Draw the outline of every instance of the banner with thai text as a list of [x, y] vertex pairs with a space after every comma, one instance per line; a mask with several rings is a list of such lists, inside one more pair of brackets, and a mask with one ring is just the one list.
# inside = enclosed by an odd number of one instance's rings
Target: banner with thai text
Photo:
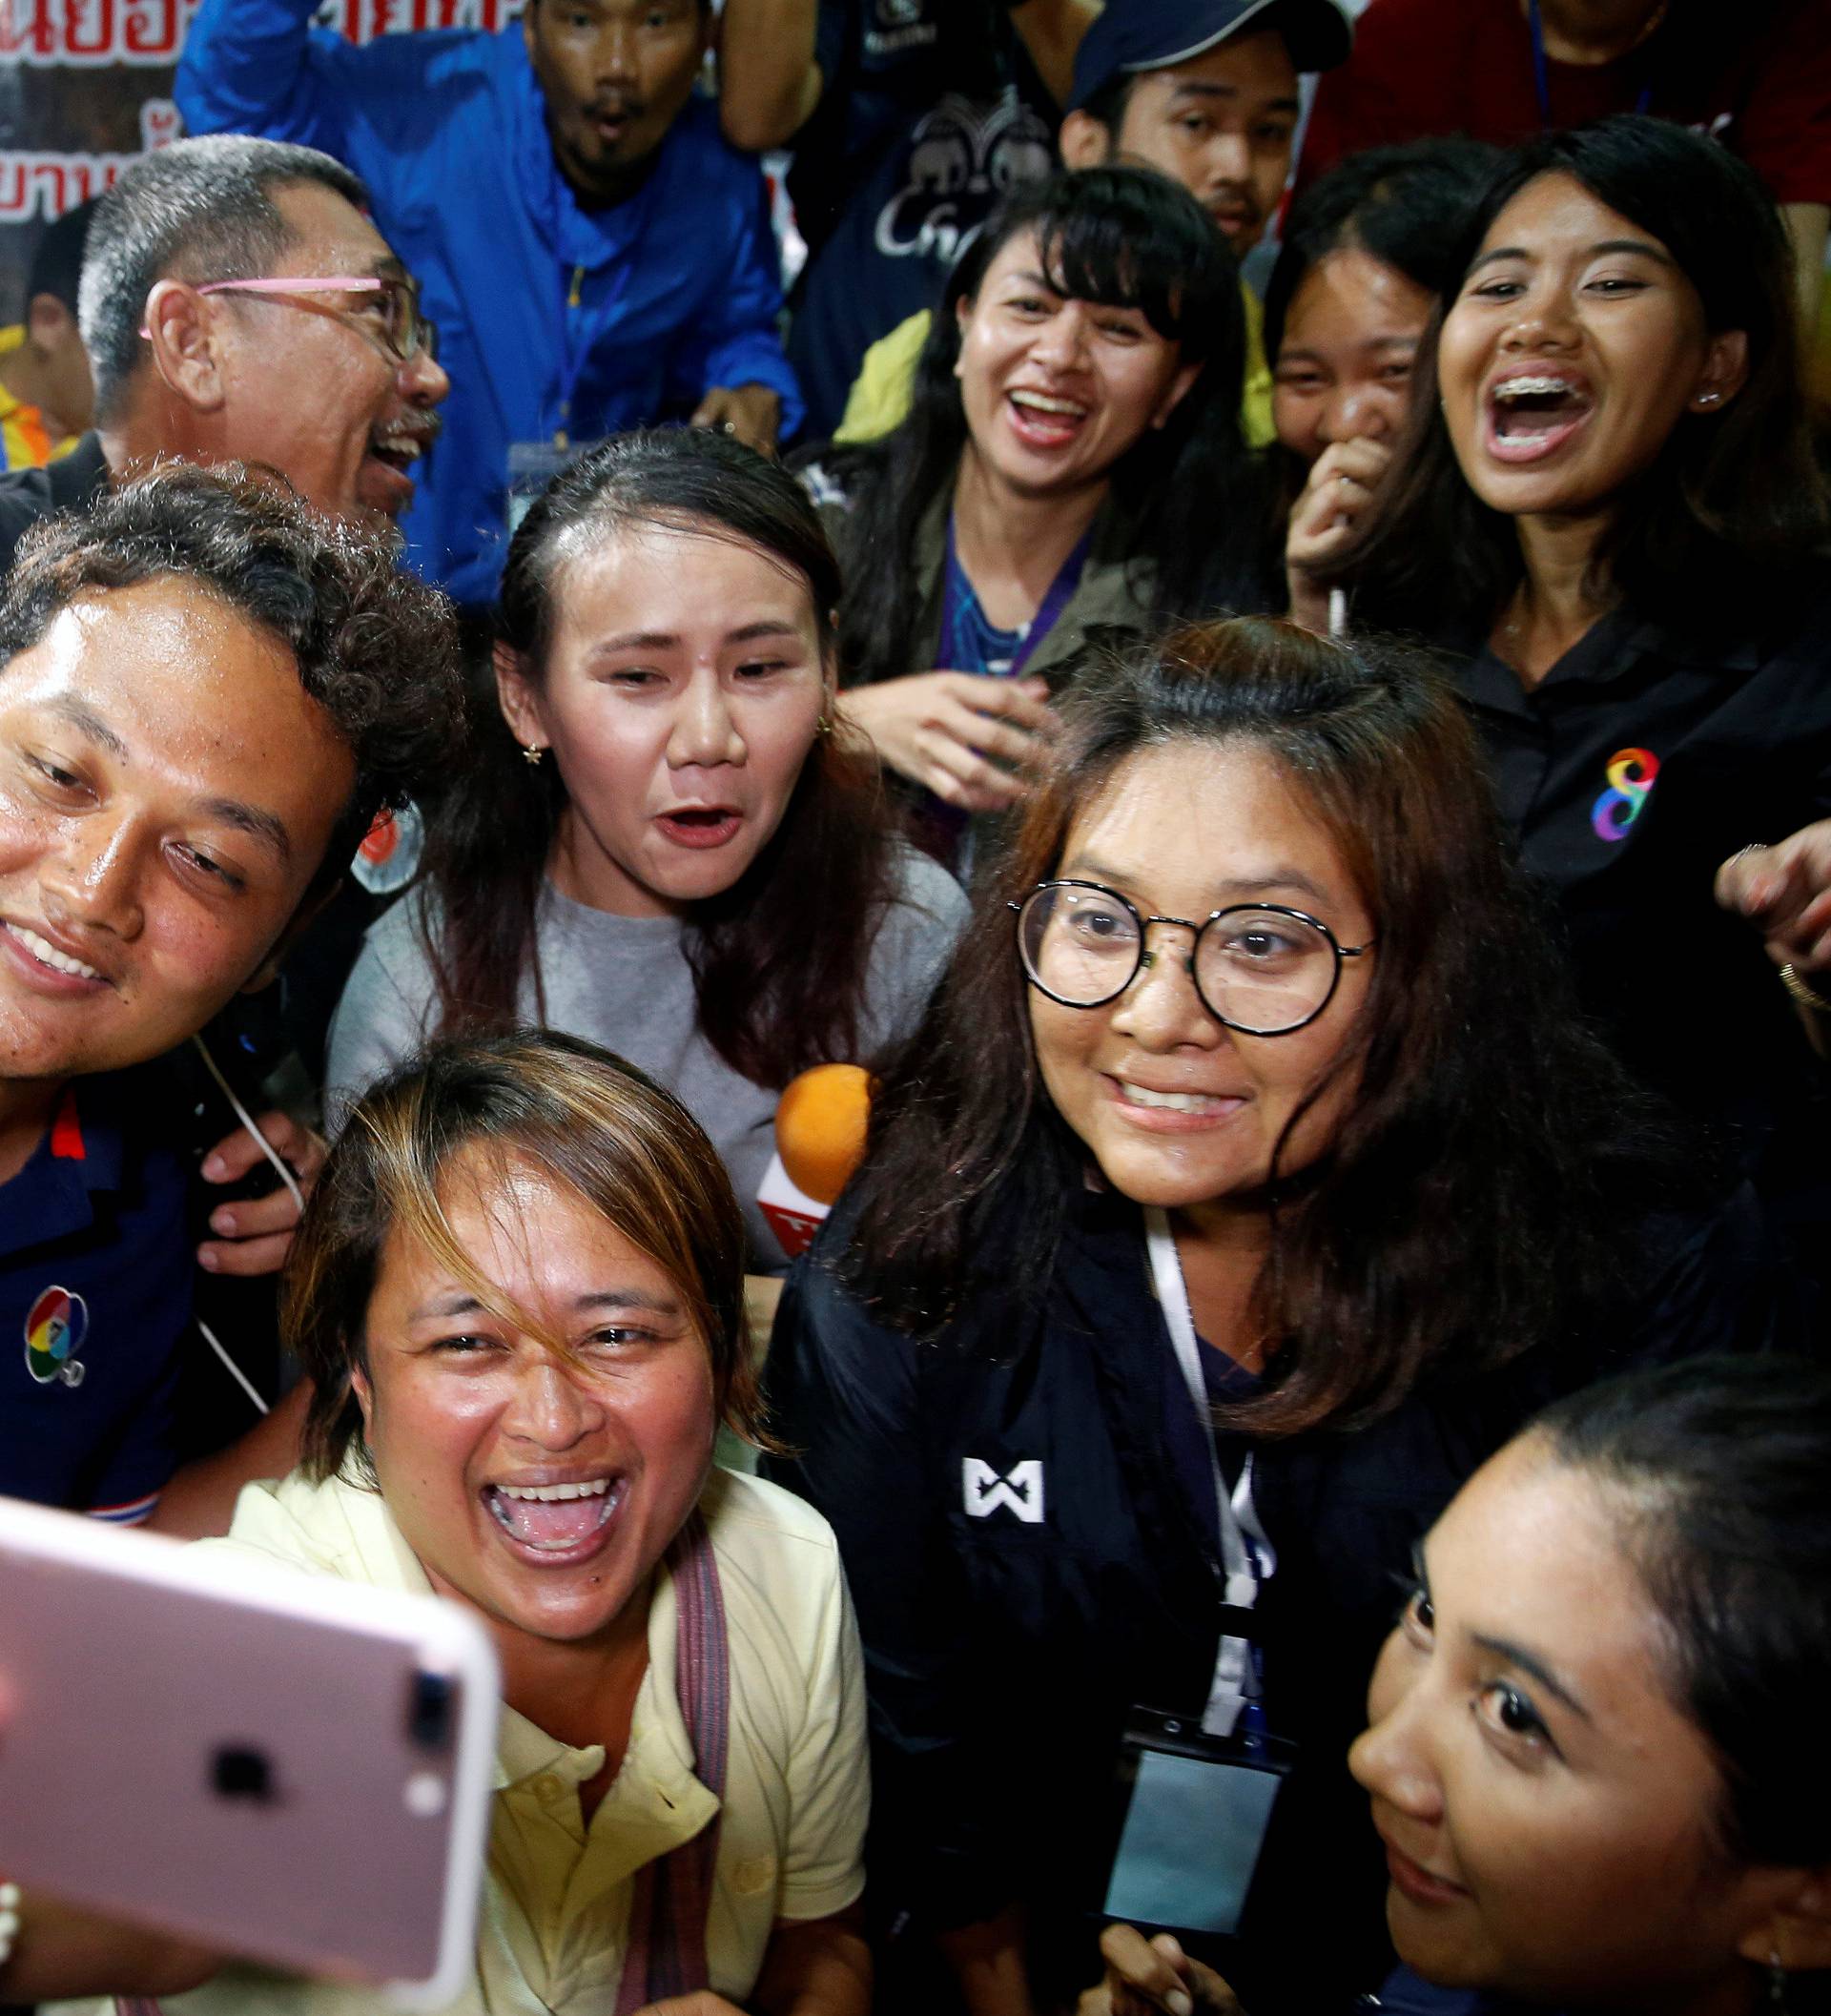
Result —
[[[137, 154], [178, 136], [183, 127], [172, 100], [174, 72], [196, 0], [0, 0], [0, 323], [20, 319], [31, 251], [45, 224], [105, 189]], [[520, 11], [520, 0], [329, 0], [319, 20], [359, 43], [383, 33], [453, 27], [497, 28]]]

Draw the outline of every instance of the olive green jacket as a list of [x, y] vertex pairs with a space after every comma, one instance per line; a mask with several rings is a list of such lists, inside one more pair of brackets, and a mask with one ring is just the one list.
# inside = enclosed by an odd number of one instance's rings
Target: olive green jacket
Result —
[[[1023, 676], [1045, 676], [1058, 690], [1066, 676], [1069, 662], [1090, 629], [1111, 626], [1142, 633], [1157, 627], [1152, 607], [1156, 574], [1154, 562], [1129, 558], [1131, 531], [1110, 497], [1095, 520], [1093, 545], [1079, 585], [1049, 632], [1039, 641], [1023, 666]], [[952, 495], [952, 484], [944, 485], [918, 522], [911, 566], [921, 587], [920, 613], [912, 632], [904, 671], [911, 673], [956, 669], [938, 665], [946, 569], [946, 528]], [[842, 540], [847, 507], [836, 500], [820, 502], [821, 517], [836, 545]]]

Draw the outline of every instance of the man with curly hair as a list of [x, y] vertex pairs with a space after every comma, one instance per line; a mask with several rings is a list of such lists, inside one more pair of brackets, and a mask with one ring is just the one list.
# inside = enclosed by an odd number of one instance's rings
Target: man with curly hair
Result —
[[[0, 609], [0, 1335], [19, 1339], [10, 1369], [0, 1359], [0, 1491], [134, 1524], [151, 1516], [178, 1462], [179, 1387], [192, 1318], [195, 1174], [167, 1061], [240, 991], [262, 984], [331, 890], [380, 809], [401, 804], [450, 758], [459, 693], [454, 622], [442, 596], [397, 570], [386, 537], [320, 517], [283, 486], [238, 469], [168, 465], [27, 535]], [[222, 1511], [242, 1478], [287, 1467], [291, 1416], [278, 1412], [250, 1444], [215, 1460], [211, 1483]]]

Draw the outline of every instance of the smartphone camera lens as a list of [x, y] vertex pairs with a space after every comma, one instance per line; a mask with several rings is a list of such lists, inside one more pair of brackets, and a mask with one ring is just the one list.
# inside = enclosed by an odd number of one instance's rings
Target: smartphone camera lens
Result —
[[455, 1689], [453, 1682], [447, 1676], [422, 1671], [415, 1676], [408, 1720], [409, 1732], [415, 1742], [427, 1749], [443, 1749], [448, 1739]]
[[273, 1798], [272, 1775], [269, 1760], [263, 1752], [244, 1746], [225, 1745], [214, 1752], [211, 1770], [213, 1786], [217, 1797], [261, 1803]]

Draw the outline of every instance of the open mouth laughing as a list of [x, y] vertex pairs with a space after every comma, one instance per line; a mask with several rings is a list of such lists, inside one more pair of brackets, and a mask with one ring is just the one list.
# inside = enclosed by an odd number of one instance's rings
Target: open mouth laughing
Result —
[[417, 464], [438, 436], [439, 420], [431, 414], [414, 411], [376, 424], [371, 430], [364, 457], [364, 499], [396, 516], [412, 502]]
[[1076, 400], [1029, 388], [1018, 388], [1006, 396], [1014, 432], [1029, 445], [1045, 448], [1060, 447], [1075, 439], [1090, 415], [1086, 405]]
[[1594, 409], [1594, 399], [1586, 381], [1573, 374], [1539, 370], [1512, 373], [1493, 381], [1486, 398], [1486, 446], [1492, 457], [1510, 463], [1538, 463], [1556, 453], [1582, 428]]
[[574, 1560], [594, 1552], [627, 1496], [627, 1481], [621, 1474], [607, 1473], [594, 1477], [545, 1485], [490, 1484], [483, 1488], [482, 1499], [504, 1533], [521, 1550], [552, 1559]]

